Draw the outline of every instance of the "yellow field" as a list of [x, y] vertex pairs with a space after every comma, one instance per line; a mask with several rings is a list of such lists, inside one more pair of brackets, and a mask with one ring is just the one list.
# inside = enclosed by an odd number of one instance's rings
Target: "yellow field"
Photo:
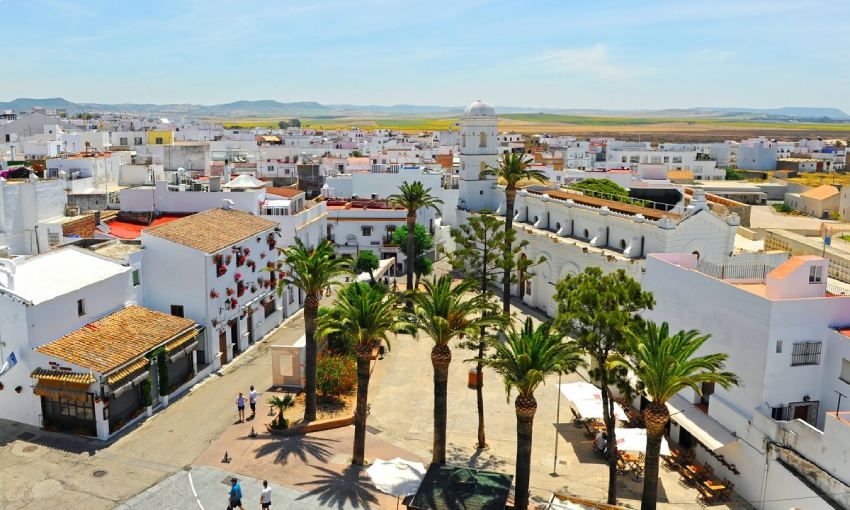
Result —
[[[584, 137], [595, 136], [613, 136], [632, 137], [644, 135], [651, 139], [680, 140], [711, 140], [738, 139], [758, 135], [787, 139], [820, 136], [831, 138], [850, 138], [850, 123], [790, 123], [713, 119], [657, 119], [618, 117], [587, 117], [556, 115], [523, 115], [499, 116], [499, 129], [528, 135], [543, 133], [572, 135]], [[368, 130], [381, 128], [413, 133], [451, 129], [456, 129], [460, 118], [402, 117], [397, 118], [381, 117], [299, 117], [303, 126], [319, 130], [346, 129], [355, 127]], [[293, 117], [250, 117], [246, 118], [209, 118], [208, 121], [228, 126], [276, 128], [279, 120], [289, 120]]]

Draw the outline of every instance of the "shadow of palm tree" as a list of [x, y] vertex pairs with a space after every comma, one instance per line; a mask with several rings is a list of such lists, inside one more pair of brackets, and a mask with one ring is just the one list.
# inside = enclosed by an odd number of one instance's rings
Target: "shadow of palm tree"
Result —
[[461, 447], [450, 443], [447, 447], [447, 463], [451, 465], [471, 467], [471, 468], [485, 470], [498, 470], [509, 464], [508, 460], [496, 456], [486, 451], [478, 450], [471, 447], [467, 448]]
[[274, 455], [274, 463], [279, 464], [286, 464], [290, 457], [295, 457], [308, 464], [314, 461], [318, 461], [322, 463], [326, 463], [333, 453], [333, 443], [338, 443], [338, 440], [306, 436], [290, 437], [264, 444], [257, 449], [255, 458], [259, 458], [271, 455]]
[[348, 508], [368, 508], [370, 504], [377, 504], [379, 500], [374, 496], [370, 480], [365, 470], [348, 464], [341, 473], [323, 467], [313, 466], [314, 469], [318, 471], [311, 481], [297, 483], [308, 491], [297, 499], [315, 498], [320, 502], [322, 507], [343, 509]]

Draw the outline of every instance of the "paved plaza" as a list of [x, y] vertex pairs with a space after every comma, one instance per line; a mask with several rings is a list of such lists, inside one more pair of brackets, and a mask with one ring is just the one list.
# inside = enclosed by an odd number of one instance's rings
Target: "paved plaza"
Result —
[[[222, 482], [235, 474], [242, 482], [247, 508], [256, 508], [260, 481], [269, 479], [275, 495], [275, 508], [396, 508], [397, 500], [373, 489], [364, 470], [349, 466], [353, 428], [349, 427], [289, 439], [269, 436], [262, 425], [268, 409], [260, 404], [257, 420], [236, 425], [235, 395], [253, 384], [263, 393], [271, 387], [270, 344], [292, 344], [302, 334], [303, 322], [298, 314], [246, 353], [145, 422], [108, 444], [8, 423], [0, 423], [0, 508], [28, 509], [55, 508], [88, 510], [117, 508], [138, 510], [225, 508], [228, 487]], [[430, 361], [431, 339], [398, 334], [389, 353], [376, 365], [370, 388], [371, 412], [367, 437], [367, 458], [401, 457], [426, 463], [431, 459], [432, 423], [432, 369]], [[562, 398], [560, 424], [556, 418], [558, 400], [557, 377], [550, 377], [537, 393], [538, 410], [534, 426], [534, 446], [531, 484], [533, 501], [542, 502], [556, 489], [602, 501], [606, 496], [607, 467], [591, 453], [590, 442], [569, 421], [569, 403]], [[513, 473], [516, 437], [513, 401], [507, 401], [502, 383], [492, 371], [484, 371], [486, 422], [488, 450], [475, 451], [477, 423], [475, 391], [466, 386], [471, 351], [454, 348], [450, 370], [448, 404], [448, 453], [449, 463]], [[696, 508], [696, 490], [680, 485], [678, 474], [661, 470], [660, 508]], [[619, 479], [620, 502], [637, 508], [642, 484], [625, 475]], [[577, 374], [565, 375], [562, 382], [578, 380]], [[712, 508], [747, 508], [742, 503]], [[249, 437], [252, 426], [260, 436]], [[222, 462], [226, 451], [230, 462]], [[533, 312], [517, 309], [520, 314]]]

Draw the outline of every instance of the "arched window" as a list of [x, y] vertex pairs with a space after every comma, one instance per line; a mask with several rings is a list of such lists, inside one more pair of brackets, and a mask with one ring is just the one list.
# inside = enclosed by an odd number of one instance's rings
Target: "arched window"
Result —
[[697, 261], [698, 263], [700, 259], [700, 255], [699, 251], [694, 251], [691, 253], [697, 257]]
[[589, 233], [588, 229], [584, 229], [583, 232], [583, 238], [588, 239], [589, 239]]
[[553, 229], [557, 232], [560, 231], [561, 227], [561, 225], [560, 223], [556, 223], [555, 225], [555, 229]]
[[626, 241], [623, 239], [621, 239], [620, 242], [620, 249], [624, 250], [626, 249], [627, 245]]
[[479, 147], [484, 149], [487, 145], [487, 136], [485, 132], [481, 132], [480, 135], [480, 140]]

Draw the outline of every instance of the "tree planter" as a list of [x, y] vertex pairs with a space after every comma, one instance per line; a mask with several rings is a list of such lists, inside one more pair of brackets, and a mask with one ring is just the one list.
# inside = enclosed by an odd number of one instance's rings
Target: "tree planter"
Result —
[[167, 407], [169, 404], [169, 395], [166, 394], [161, 396], [161, 400], [163, 407]]
[[152, 417], [153, 411], [153, 407], [151, 406], [146, 406], [145, 409], [145, 413], [148, 418]]
[[479, 377], [481, 380], [483, 386], [483, 373], [479, 373], [475, 367], [469, 369], [468, 374], [468, 387], [473, 389], [477, 388]]

